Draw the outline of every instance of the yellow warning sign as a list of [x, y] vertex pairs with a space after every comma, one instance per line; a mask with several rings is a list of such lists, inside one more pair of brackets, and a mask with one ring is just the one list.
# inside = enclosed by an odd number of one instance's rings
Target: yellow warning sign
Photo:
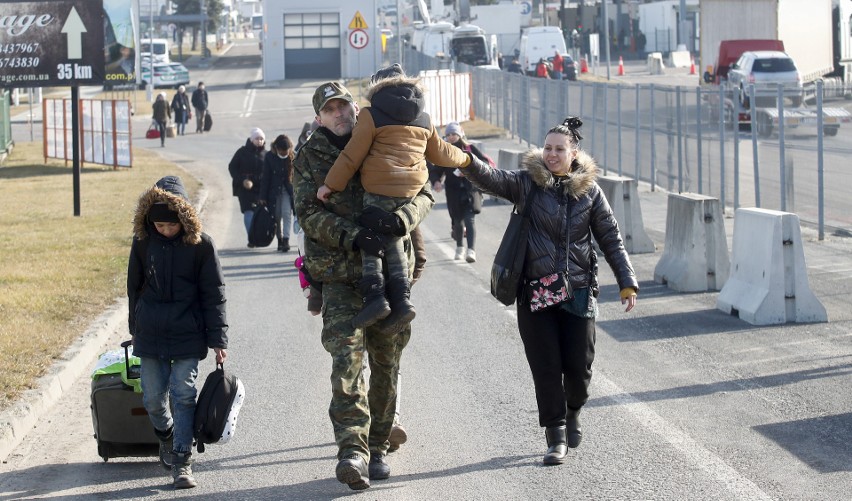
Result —
[[360, 12], [361, 11], [357, 11], [348, 26], [349, 29], [364, 29], [368, 28], [366, 21]]

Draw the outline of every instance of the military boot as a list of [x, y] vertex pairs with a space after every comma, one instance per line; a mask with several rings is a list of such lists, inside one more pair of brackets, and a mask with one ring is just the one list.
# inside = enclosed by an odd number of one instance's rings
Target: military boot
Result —
[[178, 452], [173, 452], [174, 462], [172, 466], [172, 471], [175, 489], [185, 489], [197, 487], [197, 483], [192, 474], [192, 466], [191, 452], [186, 452], [182, 453]]
[[363, 298], [363, 305], [361, 311], [353, 318], [352, 323], [353, 327], [358, 328], [364, 328], [370, 326], [387, 317], [391, 313], [391, 309], [384, 292], [384, 278], [380, 273], [375, 275], [366, 275], [359, 281], [359, 288]]
[[407, 277], [389, 279], [387, 285], [388, 296], [390, 301], [391, 312], [389, 316], [379, 323], [378, 328], [382, 333], [389, 334], [394, 334], [399, 332], [407, 326], [416, 316], [416, 311], [410, 301], [410, 284]]
[[568, 408], [568, 411], [566, 419], [567, 433], [567, 443], [569, 448], [575, 448], [579, 446], [582, 439], [582, 431], [580, 425], [579, 417], [580, 409], [574, 409]]
[[566, 426], [559, 426], [557, 427], [550, 427], [546, 428], [545, 432], [548, 448], [546, 453], [543, 458], [543, 465], [556, 465], [564, 463], [567, 454], [566, 437]]
[[155, 428], [154, 431], [159, 440], [159, 461], [162, 467], [167, 471], [171, 471], [173, 460], [172, 456], [173, 438], [173, 427], [171, 427], [165, 431], [160, 431]]

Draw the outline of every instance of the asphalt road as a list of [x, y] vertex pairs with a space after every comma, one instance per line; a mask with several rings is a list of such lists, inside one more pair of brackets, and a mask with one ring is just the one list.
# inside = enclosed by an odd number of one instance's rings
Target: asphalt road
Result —
[[[136, 146], [151, 147], [200, 177], [209, 193], [204, 212], [205, 227], [219, 247], [227, 285], [231, 345], [227, 367], [242, 379], [248, 392], [233, 442], [196, 455], [198, 488], [174, 493], [170, 479], [151, 459], [115, 459], [105, 463], [97, 456], [89, 408], [89, 370], [77, 380], [0, 467], [0, 499], [156, 499], [203, 496], [207, 499], [283, 499], [318, 500], [342, 498], [402, 500], [633, 499], [803, 499], [848, 500], [852, 481], [852, 402], [848, 390], [852, 381], [852, 313], [848, 309], [852, 262], [848, 237], [815, 243], [811, 232], [804, 233], [811, 286], [827, 308], [831, 323], [756, 327], [715, 310], [716, 292], [679, 294], [653, 282], [653, 270], [661, 254], [665, 233], [665, 194], [642, 189], [643, 219], [658, 252], [631, 256], [642, 288], [637, 309], [624, 314], [611, 273], [601, 264], [602, 290], [592, 397], [583, 413], [584, 441], [561, 467], [543, 467], [544, 433], [538, 426], [532, 382], [516, 330], [514, 307], [505, 308], [488, 295], [489, 267], [511, 207], [489, 201], [477, 219], [477, 262], [471, 265], [452, 260], [453, 244], [443, 194], [424, 225], [429, 262], [412, 295], [418, 311], [411, 342], [403, 355], [402, 420], [411, 438], [389, 458], [393, 476], [358, 494], [334, 480], [335, 447], [328, 417], [330, 358], [320, 344], [321, 319], [308, 315], [292, 263], [296, 253], [280, 254], [271, 249], [248, 249], [235, 198], [231, 197], [227, 163], [255, 125], [264, 129], [269, 140], [282, 131], [295, 139], [304, 121], [311, 119], [310, 96], [318, 81], [286, 81], [279, 87], [251, 86], [258, 77], [256, 46], [237, 46], [208, 69], [192, 71], [208, 85], [215, 122], [212, 133], [171, 139], [162, 150], [156, 142], [134, 137]], [[484, 144], [489, 154], [512, 141], [495, 139]], [[111, 334], [110, 347], [126, 336], [122, 325]], [[139, 116], [135, 130], [144, 131], [148, 119]], [[202, 364], [202, 375], [213, 369], [209, 359]]]

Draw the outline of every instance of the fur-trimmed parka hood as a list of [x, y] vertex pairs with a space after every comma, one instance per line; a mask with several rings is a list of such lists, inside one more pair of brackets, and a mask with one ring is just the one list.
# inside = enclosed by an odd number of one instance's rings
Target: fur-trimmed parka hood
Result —
[[550, 172], [545, 163], [542, 149], [532, 149], [524, 154], [521, 161], [521, 167], [530, 173], [530, 177], [535, 184], [544, 189], [554, 186], [559, 178], [564, 193], [574, 199], [578, 199], [587, 193], [595, 185], [599, 170], [593, 158], [582, 150], [578, 150], [577, 155], [572, 164], [571, 172], [564, 178], [556, 176]]
[[394, 119], [404, 123], [414, 121], [423, 111], [425, 106], [424, 89], [417, 78], [401, 75], [382, 79], [372, 84], [366, 92], [366, 99], [371, 102], [371, 107], [376, 108]]
[[186, 191], [180, 178], [176, 176], [167, 176], [162, 178], [153, 186], [140, 196], [135, 213], [133, 223], [133, 233], [136, 238], [142, 240], [147, 238], [153, 229], [153, 224], [148, 219], [148, 215], [152, 206], [157, 203], [167, 203], [170, 210], [177, 212], [183, 228], [183, 242], [192, 246], [201, 242], [202, 226], [201, 221], [195, 209], [190, 202]]

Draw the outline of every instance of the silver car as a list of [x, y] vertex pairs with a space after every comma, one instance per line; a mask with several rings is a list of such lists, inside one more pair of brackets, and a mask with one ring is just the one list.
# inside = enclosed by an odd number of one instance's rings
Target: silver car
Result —
[[803, 99], [803, 86], [801, 77], [793, 60], [786, 53], [778, 51], [746, 51], [731, 67], [728, 78], [735, 92], [739, 93], [740, 101], [744, 107], [749, 107], [749, 86], [754, 83], [757, 106], [774, 106], [779, 86], [783, 87], [783, 95], [789, 98], [794, 106], [800, 106]]

